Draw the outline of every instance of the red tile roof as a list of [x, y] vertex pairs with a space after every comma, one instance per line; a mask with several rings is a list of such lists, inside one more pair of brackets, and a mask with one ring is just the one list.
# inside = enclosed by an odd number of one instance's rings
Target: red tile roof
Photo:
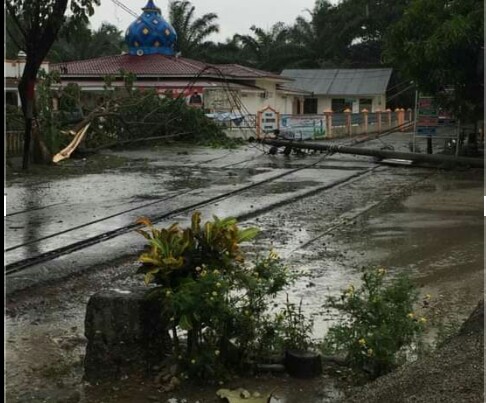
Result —
[[54, 64], [50, 67], [51, 71], [59, 71], [63, 77], [99, 77], [107, 75], [116, 75], [122, 70], [133, 73], [138, 76], [142, 77], [146, 76], [151, 77], [155, 76], [160, 77], [168, 76], [173, 77], [194, 77], [202, 72], [201, 77], [215, 77], [219, 75], [218, 70], [230, 78], [243, 79], [272, 78], [280, 80], [287, 80], [278, 75], [260, 70], [242, 66], [236, 64], [214, 65], [208, 64], [194, 60], [178, 57], [167, 56], [158, 54], [139, 56], [125, 54], [121, 55], [109, 56], [92, 59]]

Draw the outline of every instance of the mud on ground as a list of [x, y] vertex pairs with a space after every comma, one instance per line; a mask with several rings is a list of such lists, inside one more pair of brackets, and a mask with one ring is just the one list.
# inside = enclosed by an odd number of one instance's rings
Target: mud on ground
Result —
[[482, 300], [462, 327], [459, 333], [451, 337], [436, 351], [414, 363], [405, 366], [393, 373], [381, 378], [361, 389], [354, 392], [353, 397], [348, 397], [342, 400], [350, 403], [413, 402], [433, 403], [440, 402], [484, 403], [484, 300]]

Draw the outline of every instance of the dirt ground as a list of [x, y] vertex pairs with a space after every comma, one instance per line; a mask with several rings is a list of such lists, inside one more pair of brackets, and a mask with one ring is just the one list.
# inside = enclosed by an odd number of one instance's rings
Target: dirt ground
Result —
[[[302, 297], [305, 312], [315, 318], [314, 338], [319, 340], [337, 319], [323, 312], [322, 306], [327, 296], [335, 295], [350, 284], [359, 282], [359, 269], [364, 265], [377, 264], [387, 267], [392, 275], [401, 271], [409, 273], [420, 288], [421, 295], [431, 294], [429, 338], [433, 341], [440, 323], [459, 323], [466, 319], [483, 295], [484, 284], [483, 203], [483, 172], [478, 170], [445, 171], [434, 169], [404, 167], [378, 168], [374, 171], [329, 191], [323, 190], [247, 217], [242, 226], [257, 225], [263, 232], [249, 250], [250, 254], [274, 248], [292, 268], [303, 275], [288, 292], [289, 298], [298, 302]], [[176, 391], [164, 394], [152, 380], [127, 379], [103, 386], [89, 385], [82, 381], [84, 351], [86, 344], [83, 321], [87, 302], [92, 294], [103, 289], [140, 285], [142, 280], [135, 272], [137, 265], [133, 256], [113, 260], [107, 257], [104, 263], [90, 266], [88, 270], [9, 294], [6, 301], [5, 317], [6, 331], [6, 402], [166, 402], [171, 398], [185, 399], [189, 402], [216, 402], [215, 392], [221, 387], [242, 387], [263, 393], [275, 390], [276, 401], [308, 403], [346, 401], [348, 387], [347, 374], [343, 369], [332, 367], [317, 379], [302, 381], [282, 375], [265, 375], [237, 378], [226, 385], [202, 386], [184, 384]], [[254, 200], [288, 192], [288, 183], [266, 189], [264, 195], [257, 187], [240, 198], [240, 202], [253, 206]], [[307, 183], [315, 176], [325, 177], [329, 170], [305, 171], [296, 181], [294, 190], [303, 182]], [[358, 159], [341, 157], [335, 161], [341, 171], [368, 162]], [[231, 208], [223, 203], [211, 209], [218, 213]], [[71, 266], [81, 262], [82, 254], [72, 259]], [[138, 167], [124, 168], [123, 175]]]
[[482, 300], [461, 329], [459, 333], [451, 337], [437, 350], [418, 361], [405, 366], [395, 372], [383, 377], [361, 389], [356, 390], [352, 397], [348, 397], [344, 400], [351, 403], [376, 403], [388, 401], [399, 402], [453, 402], [476, 403], [484, 402], [484, 363], [483, 359], [484, 347], [484, 300]]

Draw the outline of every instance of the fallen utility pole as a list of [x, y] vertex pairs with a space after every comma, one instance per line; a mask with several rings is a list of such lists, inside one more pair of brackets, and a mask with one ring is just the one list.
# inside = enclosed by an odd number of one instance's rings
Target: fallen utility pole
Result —
[[326, 151], [333, 153], [342, 153], [369, 156], [384, 159], [393, 159], [410, 160], [416, 162], [426, 162], [430, 163], [462, 165], [478, 168], [484, 168], [484, 160], [480, 158], [457, 157], [445, 155], [409, 153], [385, 150], [361, 148], [330, 144], [318, 144], [306, 142], [298, 142], [286, 140], [270, 139], [263, 139], [259, 141], [264, 144], [276, 147], [286, 147], [286, 154], [289, 154], [292, 149], [300, 149]]

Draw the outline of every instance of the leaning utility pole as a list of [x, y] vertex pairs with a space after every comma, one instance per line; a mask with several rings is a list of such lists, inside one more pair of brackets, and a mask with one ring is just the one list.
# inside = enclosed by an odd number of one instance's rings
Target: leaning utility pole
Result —
[[440, 164], [463, 165], [478, 168], [484, 168], [484, 160], [479, 158], [456, 157], [447, 155], [429, 154], [408, 153], [385, 150], [350, 147], [341, 145], [323, 144], [318, 144], [306, 142], [297, 142], [285, 140], [269, 139], [264, 139], [259, 141], [264, 144], [276, 147], [285, 147], [287, 156], [294, 149], [326, 151], [333, 153], [342, 153], [369, 156], [384, 159], [397, 159]]

